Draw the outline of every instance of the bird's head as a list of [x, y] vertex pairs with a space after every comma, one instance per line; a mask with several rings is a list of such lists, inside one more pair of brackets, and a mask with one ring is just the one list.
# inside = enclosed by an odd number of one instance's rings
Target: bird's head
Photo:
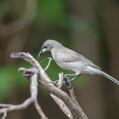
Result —
[[42, 53], [49, 52], [54, 48], [57, 48], [62, 46], [62, 44], [57, 41], [49, 39], [50, 40], [46, 40], [43, 44], [39, 53], [38, 57], [39, 59], [39, 57]]

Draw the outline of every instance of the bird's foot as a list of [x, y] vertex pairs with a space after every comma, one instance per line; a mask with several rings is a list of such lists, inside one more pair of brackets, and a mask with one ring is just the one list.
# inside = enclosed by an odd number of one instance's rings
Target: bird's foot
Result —
[[66, 85], [67, 88], [70, 89], [71, 89], [72, 85], [71, 86], [71, 82], [68, 77], [64, 76], [64, 81]]
[[[70, 79], [70, 83], [71, 82], [75, 79], [80, 75], [80, 73], [77, 73], [73, 74], [66, 74], [63, 76], [69, 79], [70, 75], [72, 77], [74, 78]], [[74, 76], [75, 77], [73, 77], [73, 76]]]

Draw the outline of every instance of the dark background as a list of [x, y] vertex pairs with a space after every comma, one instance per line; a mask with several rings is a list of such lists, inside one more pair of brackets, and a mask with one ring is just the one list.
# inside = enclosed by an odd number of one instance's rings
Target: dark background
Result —
[[[105, 72], [107, 72], [119, 80], [119, 0], [0, 0], [0, 103], [8, 103], [17, 104], [22, 103], [29, 95], [29, 81], [22, 77], [20, 73], [17, 70], [18, 67], [23, 66], [30, 67], [30, 65], [23, 61], [10, 59], [10, 53], [17, 51], [26, 51], [31, 53], [36, 58], [43, 42], [48, 39], [54, 39], [60, 42], [66, 46], [86, 56], [99, 66], [102, 67]], [[84, 75], [72, 82], [74, 87], [77, 99], [85, 112], [88, 115], [89, 119], [119, 119], [119, 87], [108, 80], [102, 77], [98, 76], [88, 76]], [[64, 119], [66, 118], [57, 106], [45, 91], [39, 89], [39, 102], [45, 112], [50, 119]], [[28, 109], [16, 112], [8, 113], [8, 119], [36, 119], [40, 118], [32, 104]], [[49, 74], [50, 78], [54, 80], [58, 78], [58, 73], [62, 71], [53, 61], [47, 73]], [[51, 55], [47, 54], [42, 56], [39, 60], [39, 62], [46, 57]], [[41, 64], [45, 68], [47, 61]]]

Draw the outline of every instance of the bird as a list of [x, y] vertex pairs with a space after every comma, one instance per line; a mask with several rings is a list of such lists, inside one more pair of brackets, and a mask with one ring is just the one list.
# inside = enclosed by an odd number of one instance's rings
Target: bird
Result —
[[110, 75], [104, 72], [100, 67], [95, 64], [90, 60], [82, 55], [64, 46], [60, 43], [58, 41], [51, 39], [49, 39], [45, 41], [42, 46], [38, 55], [38, 57], [43, 53], [47, 52], [51, 52], [51, 55], [54, 60], [58, 66], [62, 68], [63, 69], [68, 70], [73, 72], [75, 74], [65, 74], [68, 76], [75, 76], [77, 77], [82, 74], [95, 75], [99, 75], [105, 77], [116, 84], [119, 85], [119, 81]]

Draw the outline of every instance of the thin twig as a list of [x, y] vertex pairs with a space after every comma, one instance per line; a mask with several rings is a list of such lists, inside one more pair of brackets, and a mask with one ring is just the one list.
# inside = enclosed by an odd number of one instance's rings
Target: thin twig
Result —
[[[36, 108], [39, 113], [39, 115], [40, 115], [42, 119], [48, 119], [46, 115], [43, 113], [42, 109], [40, 110], [37, 109], [41, 107], [40, 106], [38, 103], [35, 102], [37, 102], [38, 88], [37, 82], [38, 78], [36, 72], [35, 74], [32, 72], [30, 72], [29, 71], [29, 69], [27, 73], [27, 69], [23, 68], [22, 68], [19, 69], [23, 71], [21, 71], [25, 77], [26, 76], [32, 75], [31, 76], [30, 79], [31, 77], [30, 89], [31, 97], [30, 97], [27, 99], [21, 104], [16, 105], [8, 104], [0, 104], [0, 107], [2, 107], [0, 110], [0, 114], [3, 114], [2, 119], [5, 119], [7, 117], [7, 113], [11, 111], [15, 111], [24, 109], [28, 107], [31, 103], [34, 103]], [[25, 72], [23, 72], [24, 69]], [[30, 70], [31, 71], [32, 71], [32, 69]], [[28, 73], [30, 74], [28, 75], [28, 74]], [[25, 74], [26, 72], [26, 75]], [[39, 112], [40, 111], [42, 112]]]
[[51, 63], [52, 59], [53, 58], [48, 57], [48, 63], [45, 69], [44, 68], [44, 72], [45, 70], [46, 72], [49, 67]]
[[48, 119], [48, 116], [47, 118], [44, 112], [43, 112], [37, 100], [35, 100], [34, 103], [35, 107], [37, 111], [41, 117], [41, 119]]

